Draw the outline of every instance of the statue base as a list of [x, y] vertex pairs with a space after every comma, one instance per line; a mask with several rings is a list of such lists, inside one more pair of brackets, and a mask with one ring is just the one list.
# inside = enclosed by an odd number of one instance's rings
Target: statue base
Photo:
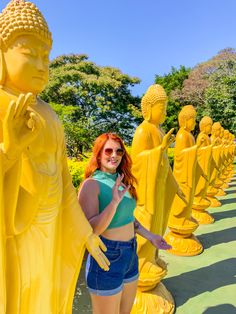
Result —
[[174, 313], [175, 309], [175, 305], [173, 297], [163, 284], [161, 282], [152, 290], [148, 290], [150, 291], [143, 292], [138, 289], [134, 303], [131, 313], [132, 314], [147, 314], [151, 313], [160, 314], [170, 314]]
[[225, 196], [226, 194], [226, 192], [221, 188], [219, 188], [217, 193], [216, 196]]
[[168, 250], [168, 252], [174, 255], [185, 256], [194, 256], [199, 254], [203, 251], [203, 247], [199, 240], [192, 234], [188, 235], [178, 234], [171, 231], [163, 238], [172, 246], [172, 249]]
[[229, 187], [228, 182], [227, 184], [226, 182], [220, 187], [224, 189], [230, 188]]
[[222, 205], [220, 201], [216, 198], [213, 196], [206, 195], [208, 196], [206, 197], [210, 200], [211, 204], [210, 207], [220, 207]]
[[140, 273], [138, 283], [139, 290], [143, 292], [151, 290], [155, 288], [165, 276], [167, 273], [167, 265], [163, 260], [158, 257], [155, 264], [154, 264], [149, 261], [145, 261], [145, 262], [139, 270]]
[[192, 216], [197, 220], [199, 224], [210, 224], [214, 222], [214, 219], [207, 211], [203, 210], [202, 211], [200, 210], [192, 209]]
[[194, 202], [193, 203], [192, 208], [196, 210], [203, 211], [210, 206], [211, 203], [209, 199], [205, 198], [200, 198], [202, 199], [196, 198], [194, 198]]

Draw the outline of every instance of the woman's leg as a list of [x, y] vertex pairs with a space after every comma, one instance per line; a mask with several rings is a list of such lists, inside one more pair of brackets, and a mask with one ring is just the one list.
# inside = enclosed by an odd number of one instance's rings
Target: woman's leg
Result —
[[137, 288], [138, 280], [135, 280], [135, 281], [128, 283], [124, 284], [124, 287], [122, 291], [120, 306], [120, 314], [130, 314], [136, 294]]
[[122, 291], [112, 296], [98, 296], [94, 294], [90, 294], [91, 296], [93, 310], [93, 314], [119, 314]]

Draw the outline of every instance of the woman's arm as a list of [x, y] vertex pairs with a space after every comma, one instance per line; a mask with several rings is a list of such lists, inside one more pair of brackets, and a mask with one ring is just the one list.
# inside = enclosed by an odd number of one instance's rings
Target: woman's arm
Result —
[[93, 229], [93, 232], [98, 235], [102, 234], [107, 228], [111, 222], [116, 212], [117, 207], [128, 189], [129, 188], [125, 188], [121, 191], [118, 190], [120, 185], [124, 186], [122, 182], [123, 175], [118, 177], [114, 186], [112, 190], [112, 199], [109, 205], [99, 214], [99, 203], [98, 196], [100, 192], [98, 183], [94, 179], [90, 178], [85, 180], [79, 192], [78, 196], [78, 200], [83, 210]]
[[135, 218], [134, 224], [134, 228], [136, 233], [150, 241], [157, 249], [160, 249], [167, 250], [172, 248], [160, 235], [154, 234], [142, 226], [140, 222], [136, 219]]

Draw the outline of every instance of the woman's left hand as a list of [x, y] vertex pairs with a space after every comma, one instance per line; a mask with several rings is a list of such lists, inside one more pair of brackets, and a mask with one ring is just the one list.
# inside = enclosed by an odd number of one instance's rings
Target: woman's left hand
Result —
[[172, 246], [167, 243], [164, 239], [164, 238], [159, 235], [155, 234], [151, 234], [149, 239], [153, 246], [154, 245], [157, 249], [168, 250], [172, 248]]

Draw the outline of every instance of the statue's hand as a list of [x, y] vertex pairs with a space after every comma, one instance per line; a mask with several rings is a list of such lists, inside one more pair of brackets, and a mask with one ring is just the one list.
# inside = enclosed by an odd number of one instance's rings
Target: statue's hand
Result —
[[200, 148], [204, 142], [205, 141], [203, 137], [198, 141], [197, 140], [196, 146], [197, 144], [197, 148]]
[[174, 128], [172, 128], [163, 138], [161, 146], [163, 150], [167, 149], [171, 143], [173, 143], [175, 139], [174, 135], [172, 134], [174, 130]]
[[185, 195], [181, 189], [179, 187], [177, 191], [178, 192], [176, 192], [179, 198], [182, 199], [185, 204], [188, 204], [187, 199], [186, 201]]
[[107, 250], [106, 247], [102, 241], [97, 235], [93, 234], [91, 234], [88, 238], [86, 244], [87, 249], [89, 252], [97, 262], [102, 269], [106, 271], [110, 270], [109, 269], [110, 262], [102, 251], [106, 251]]
[[32, 102], [33, 95], [30, 93], [25, 94], [20, 94], [16, 102], [11, 100], [6, 115], [3, 122], [3, 143], [4, 151], [9, 159], [13, 159], [17, 158], [20, 153], [35, 139], [39, 132], [42, 126], [41, 120], [39, 115], [31, 109], [30, 110], [29, 106]]

